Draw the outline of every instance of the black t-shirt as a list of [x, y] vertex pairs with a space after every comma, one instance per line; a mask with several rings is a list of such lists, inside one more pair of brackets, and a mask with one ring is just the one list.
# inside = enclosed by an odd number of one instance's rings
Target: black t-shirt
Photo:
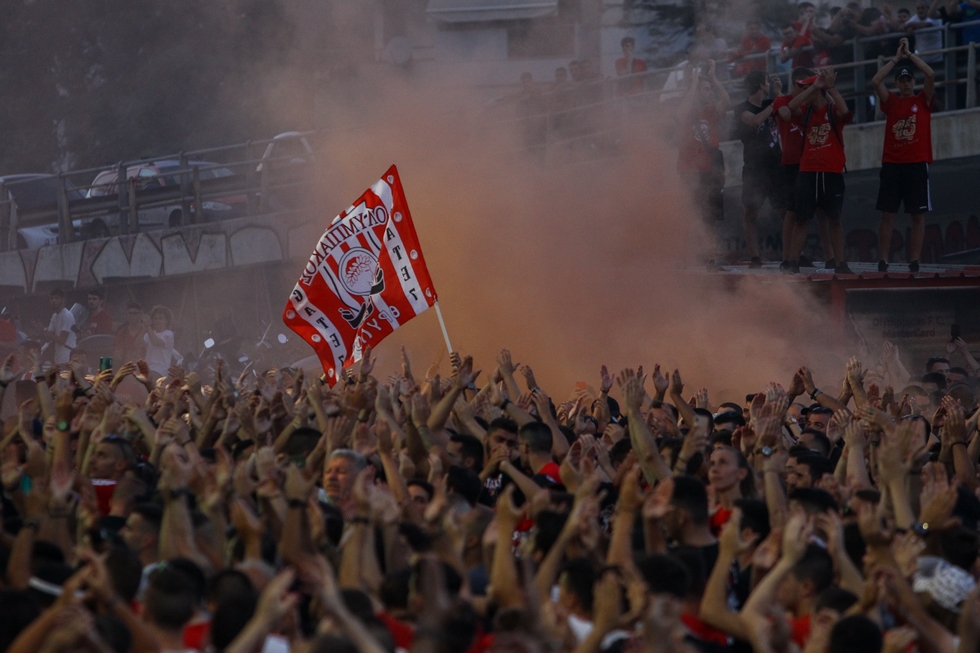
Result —
[[741, 118], [742, 114], [747, 111], [755, 115], [763, 111], [772, 103], [772, 99], [765, 99], [761, 106], [756, 106], [747, 100], [734, 108], [734, 116], [736, 136], [743, 142], [743, 160], [745, 166], [754, 169], [779, 166], [781, 161], [781, 151], [779, 143], [779, 130], [775, 112], [771, 113], [763, 122], [756, 127], [752, 127], [744, 123]]

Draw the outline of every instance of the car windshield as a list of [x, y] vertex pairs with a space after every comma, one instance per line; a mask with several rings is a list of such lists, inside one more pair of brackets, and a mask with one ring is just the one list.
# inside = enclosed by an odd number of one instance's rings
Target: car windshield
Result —
[[[6, 182], [6, 188], [16, 202], [19, 209], [27, 210], [58, 205], [58, 178], [54, 176], [46, 176], [25, 180], [10, 180]], [[67, 194], [67, 199], [71, 201], [83, 197], [71, 182], [66, 179], [65, 183]]]
[[[216, 164], [201, 162], [193, 162], [188, 165], [188, 169], [196, 167], [200, 169], [200, 178], [204, 180], [234, 176], [234, 172], [227, 168], [223, 167], [210, 167]], [[159, 165], [158, 168], [161, 174], [165, 175], [166, 185], [179, 185], [180, 181], [180, 172], [186, 169], [181, 168], [178, 163]]]

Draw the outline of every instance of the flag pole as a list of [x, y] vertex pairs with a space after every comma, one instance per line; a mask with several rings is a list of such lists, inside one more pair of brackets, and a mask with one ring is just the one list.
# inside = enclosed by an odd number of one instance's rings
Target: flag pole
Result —
[[435, 311], [438, 318], [442, 333], [444, 337], [447, 348], [451, 355], [454, 351], [451, 344], [445, 322], [438, 301], [434, 301], [434, 305]]

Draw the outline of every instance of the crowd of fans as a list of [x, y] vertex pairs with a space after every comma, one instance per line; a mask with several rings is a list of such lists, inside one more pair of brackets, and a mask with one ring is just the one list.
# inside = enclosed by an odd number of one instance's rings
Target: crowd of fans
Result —
[[370, 348], [335, 388], [290, 367], [230, 378], [220, 360], [212, 372], [188, 372], [175, 365], [159, 373], [144, 361], [117, 360], [117, 368], [90, 374], [77, 358], [60, 365], [17, 351], [0, 366], [0, 405], [7, 406], [0, 444], [3, 530], [0, 534], [0, 651], [12, 653], [204, 651], [253, 652], [661, 651], [677, 653], [733, 651], [831, 653], [980, 651], [978, 420], [979, 363], [959, 338], [919, 373], [910, 373], [895, 346], [884, 342], [879, 359], [851, 359], [837, 379], [800, 368], [785, 386], [744, 387], [744, 403], [718, 402], [709, 390], [686, 388], [680, 372], [600, 369], [596, 383], [548, 396], [529, 365], [516, 364], [508, 350], [481, 364], [453, 353], [449, 370], [414, 371], [404, 349], [399, 373], [379, 379]]

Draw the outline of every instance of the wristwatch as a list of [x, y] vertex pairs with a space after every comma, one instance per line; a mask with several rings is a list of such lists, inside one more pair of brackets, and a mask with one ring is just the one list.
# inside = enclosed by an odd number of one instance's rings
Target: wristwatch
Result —
[[819, 388], [815, 388], [813, 392], [810, 393], [810, 398], [815, 401], [817, 395], [821, 394], [821, 390]]
[[772, 448], [768, 446], [764, 446], [756, 450], [756, 453], [761, 453], [765, 458], [771, 456], [773, 452]]
[[56, 425], [56, 429], [61, 432], [67, 432], [70, 430], [70, 426], [68, 422], [63, 420], [58, 420]]
[[913, 524], [912, 529], [914, 533], [923, 538], [927, 537], [929, 533], [929, 524], [924, 522], [917, 522]]

